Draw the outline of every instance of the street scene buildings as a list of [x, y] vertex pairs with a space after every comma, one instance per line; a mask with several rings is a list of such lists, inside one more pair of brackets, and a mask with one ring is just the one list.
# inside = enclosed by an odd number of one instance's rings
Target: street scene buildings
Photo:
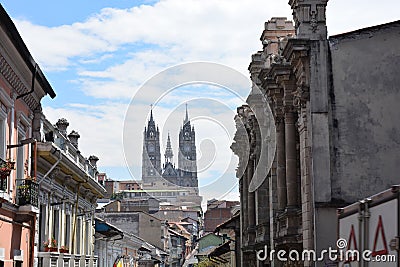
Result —
[[[180, 124], [176, 126], [178, 150], [174, 152], [171, 134], [166, 135], [165, 151], [161, 151], [161, 134], [157, 122], [159, 114], [150, 109], [143, 132], [141, 159], [141, 180], [126, 180], [108, 177], [98, 164], [102, 159], [93, 154], [82, 155], [80, 148], [80, 135], [65, 117], [50, 122], [43, 111], [41, 101], [45, 98], [56, 98], [56, 93], [27, 48], [9, 15], [0, 4], [0, 267], [114, 267], [130, 266], [183, 267], [340, 266], [399, 266], [400, 232], [400, 164], [400, 128], [399, 124], [400, 80], [400, 20], [328, 37], [326, 18], [329, 9], [328, 0], [289, 0], [294, 18], [273, 17], [266, 21], [260, 37], [260, 50], [251, 55], [248, 68], [252, 85], [245, 104], [237, 107], [234, 119], [236, 131], [230, 148], [239, 160], [236, 173], [241, 201], [222, 199], [203, 199], [199, 192], [198, 151], [195, 127], [187, 105]], [[339, 258], [323, 252], [330, 248], [344, 251], [370, 251], [370, 261], [353, 254]]]
[[[285, 260], [257, 258], [257, 252], [266, 246], [277, 251], [281, 250], [288, 254], [293, 250], [301, 255], [304, 250], [313, 250], [319, 255], [326, 248], [337, 248], [336, 243], [339, 237], [347, 239], [352, 236], [350, 232], [341, 236], [337, 231], [337, 209], [399, 184], [398, 170], [399, 144], [391, 133], [398, 132], [398, 126], [392, 118], [400, 116], [396, 102], [400, 97], [397, 72], [400, 22], [395, 22], [328, 37], [326, 23], [327, 1], [303, 1], [291, 0], [290, 4], [293, 11], [293, 22], [285, 18], [273, 18], [266, 23], [260, 39], [263, 49], [254, 54], [249, 66], [253, 87], [246, 104], [237, 108], [237, 130], [232, 149], [239, 157], [240, 161], [237, 174], [240, 181], [241, 205], [241, 266], [336, 266], [337, 262], [326, 255], [319, 259], [289, 259]], [[272, 141], [271, 136], [276, 139], [276, 150], [273, 155], [272, 168], [266, 170], [268, 157], [262, 157], [263, 151], [260, 144]], [[398, 242], [398, 233], [386, 238], [383, 246], [387, 247], [390, 242]], [[268, 124], [272, 120], [267, 116], [270, 108], [272, 112], [274, 125]], [[370, 249], [374, 255], [375, 246], [365, 245], [363, 249]], [[398, 246], [392, 246], [392, 253], [398, 255]], [[276, 135], [271, 135], [269, 131], [274, 126]], [[363, 241], [357, 237], [358, 245]]]

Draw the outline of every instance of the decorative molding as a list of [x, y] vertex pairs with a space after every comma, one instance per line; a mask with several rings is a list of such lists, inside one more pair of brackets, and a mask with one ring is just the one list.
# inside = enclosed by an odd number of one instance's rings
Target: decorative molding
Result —
[[[21, 80], [7, 61], [5, 57], [0, 53], [0, 72], [12, 88], [12, 89], [16, 91], [18, 95], [25, 93], [30, 91], [24, 84]], [[26, 103], [30, 108], [32, 110], [33, 110], [40, 104], [31, 94], [29, 95], [23, 97], [23, 98]]]
[[4, 88], [0, 87], [0, 101], [8, 108], [10, 108], [14, 105], [14, 101], [13, 100], [10, 96], [6, 94]]

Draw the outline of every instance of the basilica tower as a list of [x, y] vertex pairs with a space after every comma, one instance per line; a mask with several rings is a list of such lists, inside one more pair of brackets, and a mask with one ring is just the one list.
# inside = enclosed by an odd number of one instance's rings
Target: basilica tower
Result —
[[142, 165], [142, 175], [143, 187], [147, 189], [169, 189], [181, 187], [191, 188], [193, 196], [198, 196], [198, 182], [197, 173], [195, 135], [195, 131], [193, 126], [191, 126], [188, 114], [187, 105], [186, 107], [186, 113], [183, 121], [183, 125], [180, 130], [179, 136], [178, 165], [176, 169], [173, 159], [174, 154], [169, 133], [168, 132], [163, 164], [161, 164], [160, 141], [160, 135], [159, 130], [155, 123], [151, 109], [150, 117], [144, 131]]
[[142, 164], [142, 180], [144, 184], [152, 184], [158, 180], [160, 176], [161, 172], [161, 158], [160, 147], [159, 130], [155, 123], [152, 110], [151, 109], [150, 118], [148, 124], [144, 131], [143, 145]]
[[186, 106], [186, 111], [185, 118], [183, 122], [183, 126], [180, 131], [179, 136], [179, 148], [178, 163], [178, 167], [180, 174], [180, 185], [186, 187], [198, 187], [197, 171], [197, 167], [196, 160], [197, 162], [195, 139], [195, 132], [194, 127], [191, 126], [188, 114], [187, 105]]

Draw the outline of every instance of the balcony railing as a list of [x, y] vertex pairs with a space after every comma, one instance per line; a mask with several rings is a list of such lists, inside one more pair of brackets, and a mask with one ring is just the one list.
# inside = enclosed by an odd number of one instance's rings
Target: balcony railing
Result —
[[55, 252], [38, 252], [38, 266], [41, 267], [55, 266], [76, 267], [98, 267], [98, 256], [80, 255], [71, 254], [67, 254]]
[[76, 164], [81, 170], [88, 174], [93, 180], [97, 181], [96, 170], [95, 166], [92, 166], [89, 162], [80, 152], [70, 141], [67, 137], [62, 134], [52, 125], [47, 121], [45, 121], [44, 126], [44, 132], [52, 132], [53, 136], [51, 141], [63, 152], [63, 154]]
[[38, 184], [34, 181], [30, 179], [24, 179], [17, 187], [17, 193], [18, 205], [22, 206], [25, 205], [32, 205], [36, 207], [38, 207], [38, 202], [39, 188]]

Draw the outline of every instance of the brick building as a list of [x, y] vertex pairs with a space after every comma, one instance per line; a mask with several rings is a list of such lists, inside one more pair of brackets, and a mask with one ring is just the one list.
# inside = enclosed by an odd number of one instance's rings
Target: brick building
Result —
[[234, 201], [220, 200], [213, 199], [208, 201], [207, 202], [207, 210], [204, 215], [204, 231], [205, 233], [214, 232], [215, 228], [222, 223], [229, 219], [233, 216], [232, 209], [234, 207], [240, 204], [238, 201]]

